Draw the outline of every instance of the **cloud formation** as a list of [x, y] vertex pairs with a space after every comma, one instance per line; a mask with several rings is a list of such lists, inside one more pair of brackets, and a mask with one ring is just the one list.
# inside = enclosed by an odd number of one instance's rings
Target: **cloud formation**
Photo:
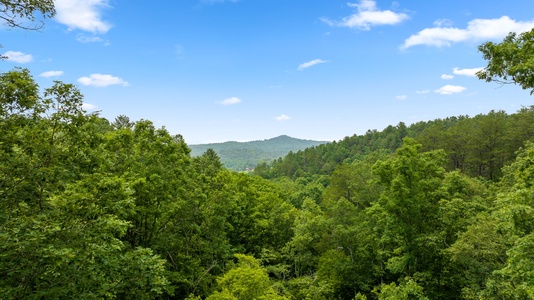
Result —
[[82, 109], [86, 110], [87, 111], [93, 110], [97, 108], [97, 106], [89, 103], [83, 103], [82, 105]]
[[395, 99], [400, 100], [405, 100], [409, 97], [406, 95], [399, 95], [395, 97], [397, 98]]
[[121, 78], [117, 77], [107, 74], [100, 74], [96, 73], [98, 74], [91, 74], [90, 76], [86, 77], [82, 77], [77, 80], [77, 81], [83, 85], [89, 86], [100, 87], [105, 87], [113, 85], [117, 85], [128, 86], [129, 84]]
[[221, 101], [219, 101], [219, 104], [227, 106], [228, 105], [233, 105], [237, 104], [241, 102], [241, 99], [237, 97], [230, 97], [232, 98], [228, 98]]
[[17, 51], [8, 51], [4, 53], [3, 56], [7, 57], [6, 61], [12, 61], [18, 63], [28, 63], [32, 61], [33, 60], [33, 56], [31, 54], [27, 54]]
[[410, 17], [404, 13], [397, 13], [390, 10], [379, 10], [376, 5], [376, 1], [372, 0], [362, 0], [358, 3], [348, 3], [348, 6], [356, 8], [357, 12], [349, 16], [344, 18], [340, 21], [331, 21], [327, 19], [323, 19], [323, 21], [332, 26], [337, 26], [361, 29], [362, 30], [370, 30], [372, 26], [387, 25], [393, 25], [398, 24]]
[[452, 26], [453, 22], [451, 20], [447, 19], [439, 19], [433, 22], [433, 24], [437, 27], [448, 27]]
[[449, 74], [442, 74], [441, 77], [441, 79], [448, 80], [450, 80], [454, 78], [454, 76]]
[[453, 71], [454, 74], [459, 75], [474, 77], [475, 77], [477, 72], [481, 71], [485, 68], [482, 67], [478, 67], [480, 68], [470, 68], [464, 69], [454, 68]]
[[44, 77], [47, 78], [60, 76], [64, 74], [64, 72], [62, 71], [57, 71], [51, 70], [53, 71], [48, 71], [44, 72], [39, 75], [40, 77]]
[[326, 63], [327, 61], [320, 59], [317, 59], [303, 63], [302, 64], [298, 66], [297, 70], [301, 71], [308, 68], [318, 64]]
[[83, 34], [79, 34], [78, 36], [77, 34], [76, 40], [82, 43], [102, 43], [106, 46], [110, 45], [110, 42], [100, 37], [95, 35], [89, 36]]
[[518, 33], [528, 31], [534, 27], [534, 21], [525, 22], [512, 20], [508, 16], [504, 16], [498, 19], [475, 19], [468, 22], [467, 28], [463, 29], [451, 27], [440, 27], [441, 22], [435, 23], [436, 27], [424, 29], [406, 39], [401, 48], [407, 48], [419, 45], [423, 45], [439, 47], [451, 46], [454, 43], [469, 41], [495, 40], [504, 38], [511, 32], [516, 32]]
[[281, 121], [287, 121], [291, 119], [290, 117], [284, 114], [281, 115], [274, 118], [277, 121], [283, 122]]
[[71, 30], [77, 29], [89, 32], [102, 34], [108, 32], [112, 26], [107, 22], [102, 19], [101, 11], [106, 8], [110, 8], [108, 0], [55, 0], [56, 15], [55, 19], [60, 23], [66, 25]]
[[462, 91], [466, 90], [466, 88], [462, 86], [446, 85], [434, 91], [436, 93], [444, 95], [449, 95], [462, 92]]

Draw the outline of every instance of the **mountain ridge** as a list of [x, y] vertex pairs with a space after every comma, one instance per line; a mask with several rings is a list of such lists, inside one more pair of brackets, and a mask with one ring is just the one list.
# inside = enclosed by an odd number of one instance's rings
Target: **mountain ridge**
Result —
[[282, 135], [268, 139], [244, 142], [230, 141], [218, 143], [198, 144], [188, 145], [191, 150], [191, 156], [201, 156], [206, 150], [211, 149], [215, 151], [226, 168], [237, 171], [244, 171], [252, 169], [258, 164], [264, 162], [268, 163], [274, 160], [284, 156], [291, 152], [296, 152], [300, 150], [331, 142], [300, 139], [285, 135]]

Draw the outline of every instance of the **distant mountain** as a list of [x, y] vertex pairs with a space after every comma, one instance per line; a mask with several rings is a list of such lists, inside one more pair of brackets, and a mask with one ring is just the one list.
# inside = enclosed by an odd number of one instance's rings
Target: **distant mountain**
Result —
[[286, 135], [282, 135], [274, 138], [260, 141], [240, 142], [231, 141], [222, 143], [188, 145], [191, 149], [191, 156], [200, 156], [208, 149], [212, 149], [217, 153], [225, 167], [237, 171], [244, 171], [248, 169], [252, 169], [258, 164], [264, 162], [268, 163], [274, 160], [285, 156], [291, 151], [296, 152], [304, 149], [322, 144], [329, 143], [324, 141], [304, 140], [290, 137]]

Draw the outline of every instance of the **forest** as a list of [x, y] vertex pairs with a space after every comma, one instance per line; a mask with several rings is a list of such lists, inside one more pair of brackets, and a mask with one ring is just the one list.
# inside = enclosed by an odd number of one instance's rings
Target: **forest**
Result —
[[270, 165], [263, 164], [251, 175], [225, 169], [212, 149], [194, 158], [183, 138], [144, 120], [132, 122], [123, 115], [111, 122], [81, 108], [83, 97], [74, 85], [57, 82], [42, 93], [28, 70], [17, 68], [0, 75], [0, 153], [1, 159], [0, 202], [0, 294], [7, 299], [61, 299], [73, 297], [84, 299], [528, 299], [534, 297], [534, 107], [524, 107], [512, 115], [498, 110], [472, 117], [460, 116], [407, 125], [403, 123], [289, 154]]
[[286, 135], [282, 135], [271, 139], [245, 142], [238, 142], [232, 141], [220, 143], [216, 143], [188, 145], [191, 151], [191, 156], [200, 156], [209, 149], [215, 150], [221, 162], [225, 168], [236, 171], [242, 171], [253, 170], [257, 164], [262, 163], [271, 164], [274, 160], [284, 156], [291, 152], [296, 152], [307, 148], [326, 143], [325, 141], [304, 140], [290, 137]]
[[[226, 169], [212, 148], [195, 157], [184, 140], [147, 120], [131, 121], [123, 115], [111, 121], [82, 109], [83, 96], [75, 85], [58, 81], [42, 90], [28, 69], [16, 68], [0, 74], [0, 295], [1, 299], [355, 299], [534, 299], [534, 106], [524, 107], [512, 114], [497, 110], [475, 116], [456, 116], [408, 125], [401, 123], [292, 153], [269, 164], [261, 163], [251, 175]], [[500, 44], [486, 43], [478, 48], [490, 63], [478, 76], [487, 81], [510, 80], [525, 89], [534, 89], [532, 70], [534, 30], [521, 35], [511, 34]], [[46, 6], [17, 12], [21, 17], [37, 9], [50, 12]]]

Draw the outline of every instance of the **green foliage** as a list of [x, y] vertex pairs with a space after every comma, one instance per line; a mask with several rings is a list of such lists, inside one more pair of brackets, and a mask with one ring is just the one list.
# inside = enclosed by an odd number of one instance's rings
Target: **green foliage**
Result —
[[292, 273], [297, 277], [307, 274], [313, 273], [313, 268], [316, 263], [321, 247], [322, 238], [328, 229], [323, 211], [312, 199], [306, 199], [296, 219], [295, 225], [293, 229], [294, 235], [284, 248], [284, 252], [289, 258], [292, 264]]
[[351, 164], [344, 163], [339, 165], [332, 174], [329, 186], [325, 191], [324, 197], [325, 201], [336, 201], [339, 199], [343, 198], [363, 209], [367, 207], [380, 196], [381, 189], [373, 182], [378, 178], [372, 173], [371, 168], [374, 161], [370, 161], [356, 161]]
[[317, 175], [331, 175], [339, 164], [361, 160], [373, 153], [388, 154], [393, 153], [402, 143], [402, 138], [409, 137], [416, 139], [425, 151], [443, 149], [447, 155], [446, 170], [459, 170], [470, 176], [479, 176], [496, 182], [502, 175], [501, 171], [502, 167], [512, 163], [515, 158], [515, 151], [527, 141], [533, 141], [534, 135], [534, 110], [530, 107], [519, 110], [516, 114], [508, 115], [502, 111], [491, 111], [487, 114], [481, 114], [474, 117], [462, 116], [417, 123], [407, 126], [402, 123], [396, 126], [389, 126], [380, 132], [376, 130], [369, 130], [363, 135], [355, 135], [344, 139], [340, 141], [308, 148], [286, 156], [273, 162], [271, 166], [264, 164], [255, 169], [255, 173], [265, 178], [277, 178], [285, 176], [293, 179]]
[[214, 149], [192, 158], [183, 138], [144, 120], [133, 122], [123, 115], [111, 122], [82, 110], [83, 96], [73, 85], [56, 82], [41, 93], [28, 70], [16, 69], [0, 75], [0, 294], [8, 299], [115, 299], [461, 299], [528, 299], [533, 297], [534, 201], [534, 144], [529, 142], [534, 136], [534, 108], [524, 108], [514, 115], [494, 111], [473, 118], [463, 117], [387, 127], [383, 132], [373, 131], [341, 141], [290, 153], [270, 166], [262, 165], [258, 176], [228, 171]]
[[254, 300], [255, 299], [287, 299], [286, 297], [278, 295], [272, 284], [266, 271], [260, 265], [258, 261], [251, 256], [240, 254], [235, 255], [238, 261], [236, 265], [216, 280], [220, 289], [205, 299], [207, 300], [232, 299]]
[[[33, 25], [32, 23], [36, 20], [36, 15], [40, 14], [45, 18], [52, 18], [55, 14], [54, 0], [19, 0], [15, 1], [11, 0], [0, 0], [0, 18], [5, 22], [7, 26], [33, 30], [38, 29], [42, 27], [42, 23]], [[24, 24], [25, 19], [31, 23], [29, 24]]]
[[417, 284], [412, 278], [408, 277], [402, 280], [401, 284], [397, 285], [394, 282], [388, 285], [386, 284], [381, 285], [379, 289], [374, 290], [379, 300], [410, 300], [415, 299], [426, 300], [430, 299], [424, 295], [422, 287]]
[[386, 188], [379, 201], [380, 206], [385, 210], [389, 217], [387, 232], [393, 235], [389, 238], [397, 239], [398, 247], [395, 255], [388, 262], [388, 268], [395, 273], [405, 273], [408, 277], [418, 272], [418, 265], [424, 264], [426, 259], [437, 259], [426, 255], [429, 249], [428, 236], [438, 225], [438, 206], [439, 196], [436, 192], [439, 188], [443, 178], [444, 170], [441, 166], [444, 160], [444, 153], [440, 151], [433, 152], [419, 153], [421, 146], [412, 139], [405, 139], [404, 146], [398, 149], [394, 158], [383, 162], [379, 161], [373, 168], [382, 183]]
[[8, 117], [31, 115], [36, 116], [43, 112], [43, 105], [39, 103], [38, 86], [27, 69], [18, 68], [0, 75], [0, 115], [4, 121]]
[[1, 110], [0, 126], [5, 134], [0, 137], [2, 163], [0, 167], [0, 194], [2, 198], [0, 220], [2, 280], [0, 286], [1, 293], [8, 298], [38, 299], [45, 298], [66, 298], [75, 295], [79, 298], [103, 298], [124, 297], [135, 294], [137, 298], [151, 299], [160, 294], [170, 292], [164, 262], [149, 249], [130, 248], [123, 240], [130, 225], [128, 219], [137, 213], [131, 183], [119, 175], [110, 172], [105, 168], [107, 152], [102, 151], [103, 134], [109, 129], [103, 121], [95, 115], [86, 115], [81, 108], [83, 97], [73, 85], [58, 82], [44, 91], [44, 98], [37, 93], [37, 86], [27, 70], [16, 69], [0, 77]]
[[283, 158], [273, 162], [272, 169], [268, 172], [264, 170], [262, 172], [269, 173], [272, 177], [285, 176], [294, 178], [316, 174], [326, 174], [330, 175], [337, 165], [347, 160], [351, 160], [356, 157], [361, 157], [376, 151], [382, 151], [386, 153], [391, 153], [402, 143], [402, 139], [406, 134], [406, 127], [402, 122], [396, 127], [390, 126], [382, 132], [374, 131], [369, 130], [365, 135], [348, 137], [338, 142], [329, 143], [307, 148], [297, 152], [292, 152]]
[[496, 203], [496, 209], [492, 214], [498, 221], [497, 230], [502, 233], [504, 241], [501, 243], [501, 247], [506, 247], [506, 262], [499, 265], [500, 269], [494, 271], [493, 276], [489, 277], [486, 283], [486, 288], [481, 294], [487, 297], [503, 297], [511, 299], [528, 299], [534, 297], [534, 276], [532, 263], [534, 255], [534, 187], [532, 180], [534, 173], [534, 144], [529, 143], [526, 148], [521, 150], [516, 161], [505, 170], [505, 176], [513, 186], [504, 188], [504, 192], [498, 195]]
[[278, 137], [262, 141], [240, 142], [230, 142], [194, 145], [190, 145], [192, 156], [199, 156], [211, 148], [219, 156], [221, 161], [226, 168], [236, 171], [241, 171], [252, 170], [258, 165], [269, 163], [286, 155], [291, 152], [294, 152], [318, 145], [328, 143], [323, 141], [302, 140], [283, 135]]
[[515, 33], [511, 33], [500, 43], [487, 42], [479, 46], [479, 51], [483, 53], [483, 58], [489, 62], [485, 69], [477, 73], [478, 78], [488, 82], [493, 81], [500, 83], [514, 83], [518, 84], [524, 89], [531, 89], [531, 96], [534, 92], [534, 74], [532, 71], [534, 67], [534, 29], [520, 34]]

